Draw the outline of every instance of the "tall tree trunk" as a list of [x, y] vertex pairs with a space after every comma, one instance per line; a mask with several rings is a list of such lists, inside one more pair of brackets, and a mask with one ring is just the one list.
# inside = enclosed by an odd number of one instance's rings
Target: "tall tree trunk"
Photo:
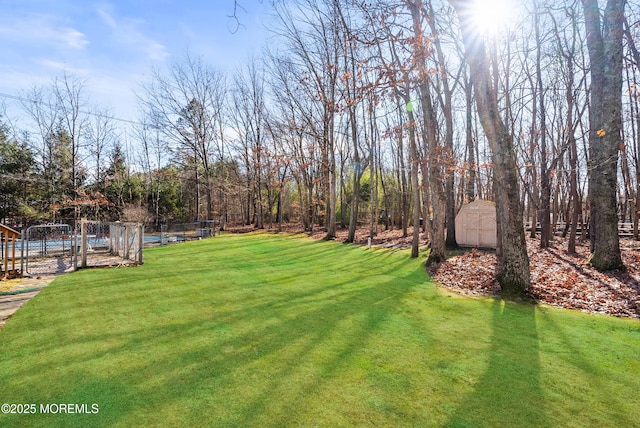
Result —
[[590, 262], [596, 269], [604, 271], [624, 268], [619, 245], [617, 205], [616, 200], [618, 151], [621, 145], [622, 111], [622, 70], [623, 48], [622, 39], [623, 31], [625, 0], [608, 0], [601, 24], [598, 0], [583, 0], [588, 51], [590, 60], [591, 92], [589, 119], [589, 150], [590, 158], [589, 197], [591, 253]]
[[329, 206], [327, 212], [328, 219], [327, 222], [327, 231], [326, 238], [331, 239], [335, 238], [337, 225], [336, 224], [337, 196], [337, 189], [336, 191], [337, 184], [335, 154], [333, 151], [333, 143], [332, 145], [332, 151], [330, 157], [330, 178], [329, 201]]
[[[635, 193], [636, 197], [634, 209], [633, 224], [633, 235], [636, 240], [640, 238], [639, 228], [640, 206], [640, 138], [637, 137], [640, 133], [640, 104], [637, 96], [632, 97], [631, 105], [635, 112], [635, 126], [632, 126], [634, 133], [632, 141], [636, 141], [635, 159], [636, 170], [635, 168], [636, 189]], [[640, 61], [639, 57], [636, 61]], [[640, 64], [640, 62], [636, 63]]]
[[[445, 227], [446, 199], [444, 189], [444, 181], [442, 175], [443, 162], [442, 151], [438, 143], [437, 124], [431, 92], [429, 74], [427, 70], [426, 61], [429, 54], [427, 50], [428, 43], [422, 30], [421, 11], [424, 6], [421, 0], [407, 1], [413, 20], [414, 44], [413, 48], [414, 60], [417, 64], [420, 80], [418, 85], [422, 109], [422, 117], [424, 125], [424, 129], [422, 133], [424, 149], [428, 156], [428, 163], [429, 183], [422, 184], [430, 186], [431, 203], [433, 214], [433, 223], [431, 229], [431, 251], [427, 263], [437, 263], [446, 260]], [[428, 221], [428, 216], [425, 216], [424, 222]]]
[[360, 198], [361, 177], [364, 167], [361, 163], [359, 152], [357, 136], [357, 127], [355, 106], [349, 108], [349, 112], [351, 125], [351, 137], [354, 151], [353, 166], [353, 191], [351, 200], [349, 228], [346, 242], [354, 243], [357, 226]]
[[[636, 141], [635, 154], [635, 163], [636, 167], [635, 172], [636, 185], [635, 196], [635, 205], [633, 208], [633, 235], [636, 240], [640, 238], [639, 225], [640, 203], [640, 138], [637, 137], [640, 133], [640, 106], [638, 100], [638, 91], [637, 87], [635, 92], [629, 91], [631, 117], [636, 119], [631, 121], [631, 128], [633, 133], [631, 141]], [[625, 36], [629, 50], [636, 65], [640, 67], [640, 52], [631, 33], [628, 22], [625, 21]], [[636, 68], [631, 68], [633, 75], [633, 81], [628, 76], [627, 80], [637, 82]], [[626, 68], [627, 77], [629, 74], [629, 68]]]
[[401, 227], [403, 231], [403, 237], [408, 237], [408, 223], [410, 204], [408, 196], [407, 170], [405, 165], [404, 152], [404, 136], [403, 138], [404, 123], [402, 116], [401, 108], [402, 104], [398, 98], [400, 122], [399, 123], [399, 129], [397, 133], [398, 137], [398, 157], [400, 185], [401, 189], [400, 195], [401, 221]]
[[351, 55], [345, 55], [345, 69], [350, 65], [352, 78], [347, 80], [346, 85], [346, 95], [349, 102], [349, 120], [351, 132], [351, 141], [353, 145], [354, 155], [353, 195], [352, 199], [350, 221], [347, 242], [354, 243], [357, 226], [360, 200], [361, 177], [366, 166], [361, 162], [359, 151], [358, 123], [357, 116], [357, 106], [356, 69], [355, 57], [352, 42], [348, 42], [349, 51], [347, 52]]
[[196, 162], [194, 171], [195, 173], [195, 187], [196, 189], [195, 218], [194, 220], [199, 220], [200, 218], [200, 205], [201, 197], [200, 182], [200, 178], [198, 165]]
[[445, 158], [443, 167], [445, 168], [444, 183], [445, 211], [445, 226], [446, 234], [445, 243], [447, 248], [456, 248], [457, 244], [455, 234], [455, 217], [456, 213], [455, 194], [455, 180], [454, 165], [453, 155], [454, 135], [452, 91], [449, 82], [449, 75], [446, 65], [444, 53], [436, 24], [436, 16], [430, 0], [428, 2], [428, 10], [429, 18], [427, 21], [430, 27], [439, 65], [439, 71], [438, 75], [441, 80], [442, 86], [441, 90], [443, 97], [440, 97], [445, 123], [444, 154]]
[[[567, 217], [569, 236], [567, 251], [572, 254], [576, 252], [577, 227], [582, 213], [582, 203], [578, 188], [578, 159], [577, 142], [575, 137], [576, 123], [574, 123], [575, 93], [576, 89], [574, 86], [576, 45], [577, 41], [577, 20], [572, 18], [572, 28], [571, 39], [566, 41], [569, 44], [565, 47], [560, 37], [560, 33], [556, 30], [555, 34], [558, 39], [558, 48], [566, 62], [566, 83], [565, 96], [567, 111], [565, 127], [567, 131], [567, 142], [569, 150], [568, 157], [570, 170], [569, 177], [570, 182], [569, 187], [569, 199], [567, 211]], [[565, 234], [567, 230], [565, 227]]]
[[328, 180], [328, 198], [327, 205], [325, 209], [325, 213], [326, 217], [325, 221], [327, 233], [324, 238], [326, 240], [334, 239], [336, 235], [336, 219], [337, 199], [336, 186], [337, 188], [336, 167], [335, 154], [334, 133], [333, 129], [334, 125], [334, 116], [330, 115], [327, 119], [329, 125], [327, 135], [324, 135], [327, 139], [328, 152], [327, 156], [328, 168], [327, 166]]
[[497, 274], [503, 293], [517, 295], [522, 294], [529, 288], [530, 282], [529, 259], [527, 253], [521, 210], [517, 168], [513, 145], [512, 137], [501, 118], [497, 98], [497, 90], [492, 83], [487, 56], [483, 40], [474, 31], [473, 15], [469, 11], [473, 4], [471, 0], [449, 0], [456, 10], [461, 25], [465, 49], [465, 53], [472, 77], [479, 117], [492, 152], [495, 181], [501, 185], [494, 187], [497, 209], [499, 233], [502, 253]]
[[539, 98], [540, 116], [540, 168], [541, 203], [540, 216], [541, 231], [540, 248], [548, 248], [551, 234], [550, 221], [550, 200], [551, 194], [549, 178], [547, 154], [547, 136], [546, 121], [545, 98], [545, 89], [542, 76], [542, 69], [541, 65], [542, 59], [542, 43], [540, 35], [540, 21], [541, 12], [539, 9], [539, 2], [536, 0], [534, 17], [535, 23], [536, 55], [536, 75], [537, 89]]
[[346, 206], [347, 206], [345, 197], [346, 193], [346, 188], [344, 176], [344, 168], [345, 164], [342, 160], [340, 179], [340, 223], [342, 228], [346, 228]]
[[371, 134], [370, 138], [371, 142], [370, 151], [370, 193], [369, 197], [370, 203], [370, 218], [369, 237], [372, 238], [377, 234], [378, 228], [379, 209], [378, 198], [378, 164], [376, 130], [377, 128], [376, 117], [372, 109], [370, 115], [370, 130]]
[[[538, 92], [534, 89], [532, 99], [532, 124], [530, 133], [529, 150], [530, 159], [527, 168], [528, 184], [526, 184], [529, 197], [529, 209], [531, 229], [530, 232], [530, 238], [533, 239], [536, 237], [537, 229], [537, 224], [539, 220], [540, 196], [537, 170], [535, 166], [536, 162], [536, 156], [538, 137], [537, 127], [538, 109]], [[530, 85], [534, 85], [533, 80]]]
[[412, 111], [408, 111], [409, 126], [410, 160], [411, 169], [410, 174], [412, 193], [412, 223], [413, 229], [412, 238], [411, 257], [416, 259], [419, 255], [419, 241], [420, 223], [419, 225], [421, 203], [420, 205], [420, 193], [418, 175], [419, 164], [417, 146], [415, 124], [415, 118]]
[[465, 190], [466, 200], [467, 203], [471, 203], [475, 200], [476, 192], [475, 188], [476, 180], [476, 160], [475, 153], [476, 149], [474, 144], [473, 133], [473, 98], [472, 94], [473, 90], [471, 80], [465, 77], [465, 85], [464, 89], [465, 95], [466, 140], [467, 158], [468, 177]]
[[570, 253], [576, 253], [576, 247], [577, 227], [582, 208], [582, 204], [578, 190], [578, 181], [577, 177], [578, 171], [578, 160], [577, 145], [574, 133], [573, 112], [573, 72], [572, 61], [569, 61], [570, 65], [568, 71], [568, 77], [569, 81], [567, 85], [567, 95], [566, 93], [568, 107], [567, 118], [567, 123], [569, 151], [570, 175], [570, 188], [571, 214], [569, 238], [567, 250]]
[[350, 243], [354, 243], [357, 226], [359, 206], [360, 180], [360, 174], [359, 170], [360, 168], [359, 161], [355, 159], [355, 163], [353, 175], [353, 193], [351, 201], [350, 216], [348, 235], [346, 242]]

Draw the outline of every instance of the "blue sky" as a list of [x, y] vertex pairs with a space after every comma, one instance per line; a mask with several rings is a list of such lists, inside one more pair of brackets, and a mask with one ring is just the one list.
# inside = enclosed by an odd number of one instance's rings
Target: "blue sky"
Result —
[[[202, 56], [211, 66], [231, 71], [250, 55], [259, 53], [266, 36], [263, 25], [268, 18], [268, 1], [239, 0], [246, 11], [240, 10], [239, 15], [243, 26], [234, 33], [235, 23], [228, 16], [233, 10], [233, 0], [117, 0], [103, 1], [79, 0], [0, 0], [0, 93], [20, 96], [31, 87], [49, 84], [55, 78], [65, 72], [87, 80], [86, 94], [91, 105], [111, 107], [115, 116], [136, 121], [137, 104], [133, 90], [139, 91], [140, 83], [148, 78], [153, 67], [162, 68], [183, 58], [186, 53]], [[14, 102], [4, 97], [0, 101], [9, 104]]]

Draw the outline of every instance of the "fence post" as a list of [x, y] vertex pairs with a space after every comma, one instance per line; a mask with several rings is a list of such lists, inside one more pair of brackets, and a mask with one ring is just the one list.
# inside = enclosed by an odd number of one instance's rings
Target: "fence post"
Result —
[[[2, 263], [2, 266], [0, 266], [0, 273], [2, 273], [1, 279], [7, 279], [8, 277], [8, 235], [0, 228], [0, 259]], [[5, 249], [4, 243], [6, 239], [7, 245], [7, 250], [5, 253]]]
[[21, 266], [20, 268], [21, 276], [24, 276], [25, 272], [24, 267], [24, 247], [26, 235], [26, 231], [24, 229], [22, 230], [21, 231]]
[[81, 245], [82, 249], [81, 268], [87, 268], [87, 253], [88, 249], [87, 232], [87, 222], [84, 217], [81, 221]]
[[113, 254], [114, 250], [113, 238], [114, 232], [114, 228], [113, 224], [109, 224], [109, 253], [112, 254]]
[[124, 246], [123, 259], [127, 260], [129, 259], [130, 245], [129, 246], [130, 238], [130, 226], [128, 225], [124, 225]]
[[16, 267], [15, 268], [16, 261], [15, 252], [16, 254], [17, 235], [14, 234], [12, 237], [12, 265], [13, 275], [17, 276]]
[[123, 255], [123, 232], [122, 225], [119, 221], [116, 224], [116, 253], [119, 257]]
[[4, 234], [4, 250], [3, 254], [4, 264], [4, 277], [5, 279], [9, 278], [8, 268], [9, 264], [8, 262], [9, 256], [9, 233], [5, 231]]
[[74, 271], [78, 269], [78, 257], [79, 249], [78, 234], [77, 225], [76, 225], [73, 230], [73, 237], [72, 258], [72, 263]]
[[144, 225], [140, 224], [138, 226], [138, 253], [136, 259], [139, 264], [143, 264], [143, 259], [144, 237]]
[[110, 227], [109, 237], [110, 243], [110, 254], [113, 255], [119, 255], [119, 251], [118, 244], [119, 239], [118, 236], [119, 230], [116, 224], [112, 223], [109, 227]]

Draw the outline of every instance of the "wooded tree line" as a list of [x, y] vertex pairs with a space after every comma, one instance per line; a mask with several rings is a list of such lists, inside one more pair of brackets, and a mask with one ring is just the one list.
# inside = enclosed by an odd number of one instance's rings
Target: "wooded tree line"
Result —
[[640, 94], [637, 86], [640, 61], [640, 5], [618, 0], [608, 0], [602, 9], [596, 0], [531, 0], [522, 5], [524, 11], [506, 27], [487, 32], [479, 22], [473, 0], [396, 0], [369, 2], [350, 0], [273, 1], [274, 21], [267, 47], [238, 70], [224, 71], [189, 53], [166, 70], [154, 70], [149, 80], [137, 91], [143, 117], [129, 124], [114, 119], [108, 110], [93, 110], [85, 97], [84, 82], [68, 74], [20, 96], [30, 126], [18, 129], [6, 115], [0, 137], [0, 219], [21, 223], [87, 217], [143, 221], [150, 226], [205, 218], [269, 228], [290, 221], [300, 222], [307, 231], [320, 226], [331, 240], [339, 227], [349, 229], [348, 241], [354, 241], [356, 226], [366, 224], [372, 237], [381, 228], [398, 228], [413, 236], [412, 256], [418, 256], [418, 233], [429, 234], [432, 261], [444, 260], [445, 247], [455, 245], [455, 215], [463, 204], [479, 198], [496, 201], [499, 226], [500, 281], [505, 291], [521, 292], [529, 283], [524, 224], [540, 225], [540, 246], [547, 247], [556, 229], [568, 238], [568, 252], [590, 233], [593, 265], [605, 270], [622, 267], [617, 234], [618, 220], [631, 222], [637, 239], [640, 207]]

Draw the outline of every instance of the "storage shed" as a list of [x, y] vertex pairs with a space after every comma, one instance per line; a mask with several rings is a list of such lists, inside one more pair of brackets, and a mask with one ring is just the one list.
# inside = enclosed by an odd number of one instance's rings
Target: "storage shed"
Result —
[[493, 202], [482, 200], [477, 200], [471, 203], [463, 205], [455, 219], [456, 235], [456, 240], [459, 246], [465, 247], [486, 248], [496, 248], [497, 242], [497, 233], [496, 208]]

